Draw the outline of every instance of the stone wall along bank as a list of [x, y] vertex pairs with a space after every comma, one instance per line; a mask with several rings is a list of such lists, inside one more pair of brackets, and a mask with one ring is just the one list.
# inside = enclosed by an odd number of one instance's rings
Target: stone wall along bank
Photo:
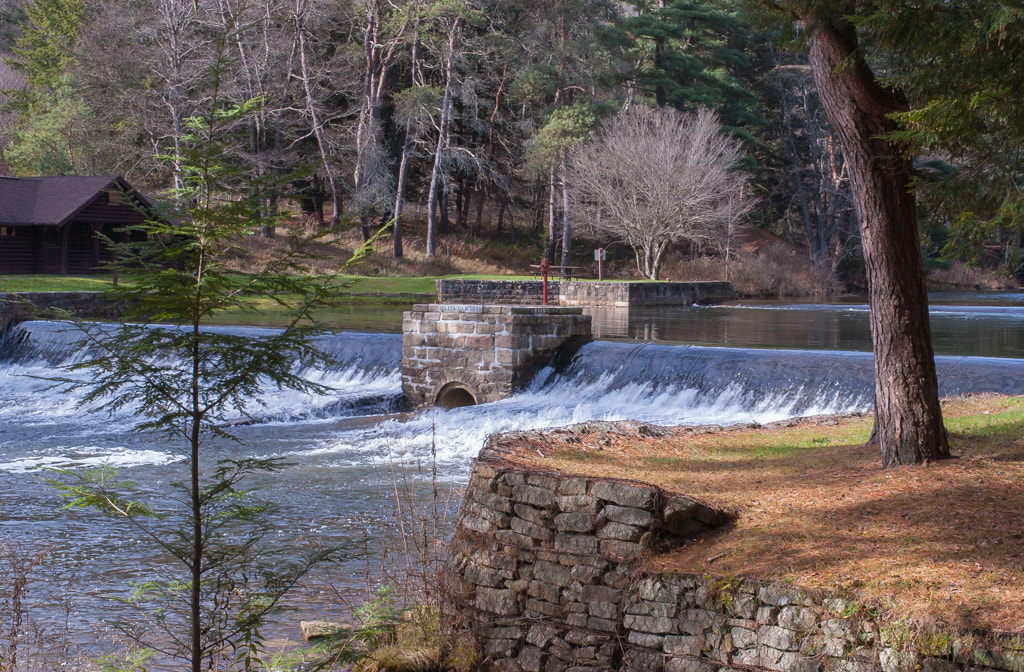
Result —
[[[446, 304], [515, 305], [541, 305], [543, 297], [543, 282], [539, 280], [472, 280], [453, 278], [444, 278], [435, 281], [438, 302]], [[549, 281], [549, 305], [558, 305], [559, 281]]]
[[[644, 559], [657, 544], [686, 543], [730, 521], [731, 515], [690, 498], [640, 483], [536, 471], [504, 452], [495, 436], [475, 462], [454, 536], [446, 586], [445, 616], [454, 628], [473, 632], [485, 657], [484, 668], [503, 672], [596, 672], [601, 669], [634, 672], [723, 672], [769, 670], [784, 672], [949, 672], [1024, 671], [1024, 637], [1005, 639], [998, 645], [970, 649], [941, 636], [922, 649], [909, 648], [898, 633], [882, 629], [865, 610], [837, 598], [812, 594], [795, 586], [760, 583], [739, 578], [688, 574], [660, 574], [645, 569]], [[528, 450], [543, 445], [543, 435], [535, 432]], [[638, 427], [638, 437], [658, 429]]]
[[729, 282], [560, 282], [559, 287], [559, 305], [576, 306], [608, 306], [625, 307], [688, 306], [696, 304], [713, 304], [735, 297], [735, 292]]
[[[730, 283], [724, 282], [610, 282], [553, 280], [548, 282], [548, 304], [566, 306], [614, 306], [618, 307], [665, 306], [680, 306], [721, 302], [734, 297], [735, 293]], [[541, 280], [519, 281], [447, 279], [436, 280], [438, 303], [535, 305], [542, 303], [543, 284]]]
[[558, 349], [570, 341], [590, 339], [592, 319], [577, 308], [529, 306], [419, 304], [403, 315], [403, 341], [402, 384], [404, 397], [414, 404], [435, 403], [447, 407], [485, 403], [507, 397], [515, 390], [527, 384], [538, 370], [547, 364]]
[[34, 319], [43, 319], [65, 312], [87, 319], [116, 319], [122, 316], [124, 310], [99, 292], [25, 292], [21, 293], [0, 293], [0, 327], [20, 321]]

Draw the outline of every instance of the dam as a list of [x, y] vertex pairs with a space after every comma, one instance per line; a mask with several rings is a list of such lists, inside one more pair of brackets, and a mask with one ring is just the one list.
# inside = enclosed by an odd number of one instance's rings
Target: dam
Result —
[[[790, 343], [789, 348], [717, 347], [623, 339], [586, 341], [540, 369], [525, 386], [492, 403], [454, 407], [432, 406], [411, 414], [402, 389], [403, 335], [396, 333], [340, 333], [321, 334], [316, 345], [332, 358], [329, 364], [294, 363], [295, 373], [326, 386], [317, 394], [281, 391], [269, 386], [253, 395], [229, 429], [240, 441], [213, 441], [204, 448], [203, 464], [213, 469], [218, 461], [245, 456], [286, 458], [288, 467], [255, 485], [281, 507], [273, 533], [284, 550], [294, 535], [317, 539], [325, 545], [345, 544], [382, 555], [393, 542], [394, 519], [380, 495], [390, 489], [387, 467], [429, 474], [433, 463], [441, 486], [459, 488], [468, 480], [467, 466], [492, 434], [618, 419], [660, 425], [766, 423], [804, 415], [870, 410], [873, 390], [871, 354], [867, 352], [814, 349]], [[82, 391], [59, 392], [48, 381], [58, 376], [86, 376], [65, 368], [90, 356], [79, 332], [65, 322], [33, 320], [14, 325], [0, 338], [0, 489], [7, 535], [53, 547], [63, 558], [58, 577], [75, 578], [76, 615], [70, 626], [92, 638], [97, 620], [119, 617], [118, 605], [98, 596], [115, 584], [129, 590], [130, 582], [147, 580], [160, 566], [128, 525], [86, 513], [60, 511], [63, 502], [38, 474], [48, 468], [79, 470], [112, 465], [154, 497], [174, 496], [169, 484], [182, 480], [182, 447], [164, 437], [134, 433], [139, 421], [128, 407], [109, 413], [82, 404]], [[1024, 363], [1016, 336], [1024, 332], [1024, 307], [948, 308], [942, 308], [951, 335], [936, 362], [944, 395], [978, 392], [1024, 393]], [[789, 324], [809, 313], [841, 316], [845, 334], [850, 320], [866, 319], [865, 308], [842, 306], [734, 307], [687, 309], [690, 318], [701, 320], [719, 343], [716, 319], [731, 334], [740, 313], [761, 326], [772, 316], [785, 317], [786, 333], [797, 332]], [[1000, 333], [1005, 343], [987, 357], [959, 356], [966, 344]], [[256, 327], [218, 327], [260, 338], [274, 331]], [[364, 565], [358, 559], [342, 573], [362, 578]], [[328, 606], [319, 607], [326, 618], [344, 618]]]

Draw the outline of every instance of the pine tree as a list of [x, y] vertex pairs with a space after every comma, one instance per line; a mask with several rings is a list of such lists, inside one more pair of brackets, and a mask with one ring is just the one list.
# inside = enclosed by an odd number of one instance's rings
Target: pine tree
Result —
[[20, 36], [16, 40], [10, 65], [25, 78], [26, 89], [4, 91], [8, 99], [6, 109], [14, 113], [16, 121], [3, 157], [17, 175], [48, 175], [71, 174], [85, 169], [88, 157], [84, 156], [84, 122], [88, 115], [88, 109], [77, 92], [71, 72], [75, 59], [75, 48], [86, 17], [83, 0], [33, 0], [25, 9], [25, 22]]
[[[246, 239], [273, 223], [259, 205], [283, 182], [258, 183], [232, 152], [237, 130], [246, 128], [260, 101], [233, 104], [223, 99], [217, 86], [224, 66], [223, 50], [210, 74], [213, 86], [205, 115], [189, 118], [179, 154], [168, 158], [182, 169], [185, 186], [170, 199], [174, 206], [132, 231], [131, 241], [114, 245], [119, 257], [112, 267], [127, 281], [111, 291], [111, 298], [127, 307], [127, 322], [115, 328], [78, 323], [99, 354], [71, 368], [91, 374], [87, 380], [67, 378], [63, 384], [86, 390], [82, 403], [113, 411], [129, 408], [144, 419], [137, 431], [156, 433], [178, 448], [187, 472], [175, 486], [180, 494], [163, 502], [140, 501], [132, 484], [120, 481], [110, 470], [70, 472], [55, 483], [75, 507], [90, 507], [129, 521], [169, 559], [175, 578], [145, 582], [133, 597], [150, 630], [126, 623], [123, 629], [140, 643], [166, 656], [187, 662], [193, 672], [200, 672], [206, 660], [220, 669], [256, 669], [261, 655], [260, 626], [309, 567], [331, 556], [332, 551], [312, 549], [298, 561], [275, 560], [275, 552], [260, 545], [275, 509], [242, 485], [251, 474], [282, 469], [281, 460], [252, 458], [222, 460], [212, 467], [202, 465], [205, 449], [212, 441], [231, 441], [230, 424], [267, 386], [313, 392], [324, 389], [294, 372], [294, 361], [323, 362], [325, 357], [309, 338], [318, 327], [310, 312], [324, 301], [329, 280], [302, 274], [310, 240], [292, 239], [287, 252], [246, 275], [231, 272], [225, 262], [244, 253]], [[252, 309], [269, 298], [291, 311], [291, 321], [280, 333], [260, 338], [207, 329], [204, 325], [224, 311]], [[151, 518], [161, 519], [163, 527], [150, 525]]]
[[635, 0], [633, 11], [619, 19], [618, 28], [626, 57], [633, 67], [626, 75], [640, 92], [658, 106], [693, 112], [702, 106], [716, 111], [727, 126], [732, 128], [763, 124], [764, 120], [758, 110], [758, 99], [743, 80], [752, 67], [752, 60], [745, 49], [750, 40], [750, 29], [739, 18], [737, 10], [726, 0], [659, 0], [655, 2]]
[[893, 138], [900, 127], [893, 118], [909, 109], [904, 92], [883, 83], [865, 57], [865, 29], [852, 19], [858, 11], [866, 12], [870, 3], [843, 2], [833, 3], [793, 0], [774, 6], [777, 19], [786, 24], [798, 21], [806, 32], [810, 64], [819, 96], [842, 146], [860, 229], [868, 283], [870, 316], [875, 372], [875, 434], [885, 468], [918, 464], [951, 456], [940, 406], [914, 194], [911, 189], [912, 165], [904, 144]]
[[896, 61], [893, 78], [907, 94], [911, 108], [899, 116], [903, 124], [894, 137], [907, 144], [911, 151], [931, 158], [919, 174], [918, 185], [923, 201], [948, 236], [945, 255], [981, 263], [990, 252], [996, 252], [1006, 272], [1020, 274], [1024, 271], [1024, 117], [1019, 113], [1024, 106], [1024, 9], [1017, 4], [955, 1], [927, 2], [911, 11], [897, 3], [880, 2], [877, 11], [864, 19]]

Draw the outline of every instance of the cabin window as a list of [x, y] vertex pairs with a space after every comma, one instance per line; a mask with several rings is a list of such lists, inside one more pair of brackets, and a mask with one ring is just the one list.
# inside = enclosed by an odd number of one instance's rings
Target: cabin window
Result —
[[112, 189], [107, 191], [108, 197], [108, 205], [120, 205], [122, 200], [122, 192], [119, 190]]

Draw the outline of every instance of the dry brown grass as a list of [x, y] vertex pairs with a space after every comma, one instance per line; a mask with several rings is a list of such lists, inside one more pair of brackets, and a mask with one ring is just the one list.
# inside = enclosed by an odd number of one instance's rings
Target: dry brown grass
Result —
[[928, 281], [930, 286], [939, 289], [953, 289], [996, 290], [1015, 289], [1020, 287], [1020, 283], [1014, 279], [991, 269], [987, 269], [970, 266], [960, 261], [954, 261], [949, 267], [944, 269], [936, 268], [928, 273]]
[[[548, 441], [542, 465], [590, 475], [637, 479], [696, 496], [739, 513], [738, 522], [729, 530], [650, 559], [655, 569], [783, 581], [881, 607], [888, 617], [923, 628], [950, 631], [1024, 632], [1024, 398], [973, 397], [945, 402], [944, 411], [957, 459], [886, 471], [881, 469], [877, 450], [861, 446], [872, 425], [870, 417], [847, 417], [765, 428], [710, 431], [677, 428], [661, 438], [601, 441], [602, 445]], [[538, 460], [534, 444], [526, 454]]]
[[738, 250], [727, 268], [722, 258], [706, 256], [691, 260], [672, 258], [666, 263], [663, 277], [677, 281], [726, 280], [731, 282], [740, 296], [764, 298], [780, 298], [806, 296], [820, 296], [845, 293], [847, 289], [836, 274], [826, 265], [815, 267], [809, 265], [806, 253], [792, 246], [779, 242], [764, 245], [758, 250]]
[[[400, 277], [476, 274], [497, 275], [516, 273], [529, 273], [529, 263], [535, 263], [528, 245], [518, 247], [492, 243], [489, 239], [465, 240], [465, 234], [439, 237], [435, 259], [428, 259], [425, 252], [425, 222], [411, 217], [404, 224], [404, 258], [394, 259], [392, 238], [388, 235], [375, 243], [371, 254], [347, 272], [354, 275]], [[307, 236], [315, 232], [306, 223], [292, 222], [279, 227], [276, 237], [268, 238], [258, 235], [246, 239], [247, 256], [238, 255], [230, 264], [233, 271], [249, 272], [281, 257], [288, 245], [287, 235]], [[307, 249], [316, 257], [308, 265], [312, 272], [324, 274], [334, 272], [349, 259], [363, 243], [358, 227], [353, 226], [338, 232], [325, 235]]]

